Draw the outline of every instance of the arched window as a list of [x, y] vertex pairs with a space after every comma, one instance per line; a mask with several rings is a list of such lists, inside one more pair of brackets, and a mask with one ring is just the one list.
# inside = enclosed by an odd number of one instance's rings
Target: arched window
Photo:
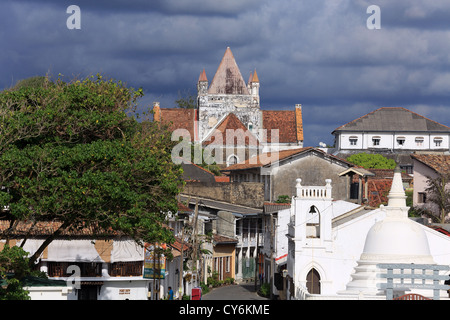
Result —
[[307, 275], [306, 284], [307, 289], [310, 294], [320, 294], [320, 276], [317, 270], [313, 268], [312, 268]]
[[227, 162], [227, 166], [234, 165], [232, 164], [237, 164], [239, 161], [238, 157], [236, 155], [232, 155], [228, 157]]

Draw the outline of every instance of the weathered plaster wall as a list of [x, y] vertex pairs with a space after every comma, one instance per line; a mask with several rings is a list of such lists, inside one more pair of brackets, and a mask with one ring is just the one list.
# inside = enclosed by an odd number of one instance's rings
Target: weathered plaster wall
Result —
[[199, 182], [188, 182], [183, 190], [183, 194], [188, 195], [201, 197], [214, 200], [228, 202], [228, 203], [246, 206], [254, 208], [262, 208], [264, 201], [264, 194], [263, 183], [253, 182], [243, 182], [239, 183], [233, 182], [224, 182], [213, 184], [206, 184]]
[[275, 174], [271, 178], [272, 201], [276, 201], [280, 195], [289, 195], [290, 197], [296, 193], [295, 184], [296, 184], [295, 179], [300, 178], [302, 179], [302, 185], [307, 186], [320, 186], [325, 185], [325, 179], [332, 179], [332, 197], [336, 200], [346, 200], [346, 190], [347, 182], [345, 177], [340, 177], [337, 175], [347, 169], [348, 167], [333, 161], [317, 156], [313, 156], [312, 154], [308, 154], [303, 157], [292, 161], [278, 167]]

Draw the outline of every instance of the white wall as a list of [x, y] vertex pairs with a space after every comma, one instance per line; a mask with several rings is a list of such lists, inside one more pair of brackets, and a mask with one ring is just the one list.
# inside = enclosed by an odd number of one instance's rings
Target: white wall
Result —
[[[337, 134], [338, 148], [341, 150], [380, 149], [409, 150], [449, 150], [449, 134], [412, 133], [374, 132], [361, 133], [345, 132]], [[380, 137], [380, 144], [374, 147], [372, 139], [374, 137]], [[350, 137], [356, 137], [357, 139], [356, 145], [350, 145]], [[423, 143], [421, 146], [417, 145], [416, 138], [423, 137]], [[442, 138], [441, 146], [436, 146], [435, 139], [435, 138]], [[403, 136], [405, 141], [403, 145], [399, 145], [397, 139]]]

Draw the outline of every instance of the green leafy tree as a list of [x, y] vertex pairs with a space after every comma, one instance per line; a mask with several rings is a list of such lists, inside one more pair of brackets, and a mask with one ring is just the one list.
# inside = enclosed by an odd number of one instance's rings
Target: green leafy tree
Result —
[[434, 178], [428, 177], [427, 183], [427, 187], [425, 190], [427, 194], [427, 202], [434, 204], [437, 208], [437, 210], [432, 210], [432, 208], [428, 208], [430, 213], [434, 216], [433, 218], [442, 224], [446, 223], [447, 214], [450, 212], [450, 191], [448, 187], [450, 180], [450, 173], [442, 173]]
[[141, 89], [128, 88], [120, 81], [102, 79], [101, 74], [82, 80], [74, 80], [68, 83], [59, 79], [54, 83], [46, 79], [41, 86], [25, 86], [15, 90], [7, 90], [0, 93], [0, 185], [5, 192], [0, 192], [0, 206], [9, 206], [7, 218], [11, 220], [11, 226], [7, 233], [0, 236], [7, 239], [19, 221], [56, 221], [60, 223], [58, 229], [44, 240], [42, 245], [29, 259], [31, 265], [52, 241], [63, 232], [89, 228], [97, 235], [115, 231], [129, 236], [138, 241], [171, 243], [173, 239], [172, 232], [163, 226], [167, 212], [177, 212], [176, 196], [183, 186], [181, 166], [175, 165], [171, 160], [171, 149], [174, 145], [168, 129], [146, 121], [138, 122], [136, 114], [136, 101], [144, 94]]
[[380, 154], [375, 154], [360, 153], [349, 156], [346, 160], [354, 164], [365, 168], [382, 169], [393, 169], [396, 167], [396, 163], [393, 159], [389, 159], [385, 157]]
[[195, 109], [197, 106], [197, 96], [191, 94], [189, 90], [185, 90], [182, 94], [179, 90], [178, 94], [178, 98], [175, 102], [177, 107], [179, 108], [190, 109]]
[[[0, 251], [0, 282], [4, 285], [0, 285], [0, 300], [30, 300], [29, 293], [22, 286], [21, 282], [25, 276], [31, 274], [31, 270], [27, 258], [28, 253], [21, 248], [15, 246], [11, 247], [6, 244], [2, 251]], [[13, 272], [13, 276], [9, 274]]]

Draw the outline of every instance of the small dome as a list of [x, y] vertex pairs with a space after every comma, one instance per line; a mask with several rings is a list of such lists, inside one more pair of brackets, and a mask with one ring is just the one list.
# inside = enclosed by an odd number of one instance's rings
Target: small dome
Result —
[[421, 226], [407, 218], [402, 219], [393, 217], [388, 217], [382, 221], [376, 223], [368, 232], [363, 252], [361, 259], [366, 260], [374, 260], [379, 262], [388, 263], [392, 262], [399, 263], [434, 263], [431, 255], [426, 234]]

